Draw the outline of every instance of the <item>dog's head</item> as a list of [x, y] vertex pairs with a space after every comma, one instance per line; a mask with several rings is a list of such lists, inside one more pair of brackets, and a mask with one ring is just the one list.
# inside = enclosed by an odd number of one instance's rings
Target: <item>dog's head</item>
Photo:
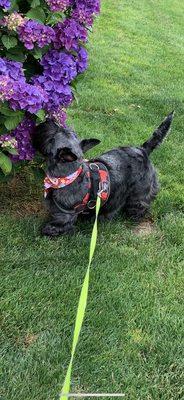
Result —
[[68, 128], [64, 128], [60, 127], [51, 120], [47, 120], [47, 121], [37, 126], [36, 131], [33, 138], [33, 146], [49, 161], [56, 164], [64, 164], [78, 161], [82, 161], [84, 153], [95, 146], [101, 142], [97, 139], [85, 139], [80, 141], [75, 132]]

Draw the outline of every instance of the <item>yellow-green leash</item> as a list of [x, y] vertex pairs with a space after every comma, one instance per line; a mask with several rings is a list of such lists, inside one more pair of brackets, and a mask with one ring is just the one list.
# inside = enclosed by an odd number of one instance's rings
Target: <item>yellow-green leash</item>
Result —
[[98, 195], [97, 199], [96, 210], [96, 215], [95, 222], [93, 228], [90, 246], [89, 261], [84, 281], [82, 287], [79, 301], [78, 306], [76, 318], [74, 330], [72, 347], [70, 363], [69, 364], [65, 378], [60, 399], [61, 400], [68, 400], [68, 395], [70, 391], [71, 381], [72, 366], [76, 348], [84, 319], [87, 302], [88, 295], [89, 283], [90, 269], [95, 250], [97, 241], [97, 227], [98, 217], [100, 209], [101, 203], [100, 197]]

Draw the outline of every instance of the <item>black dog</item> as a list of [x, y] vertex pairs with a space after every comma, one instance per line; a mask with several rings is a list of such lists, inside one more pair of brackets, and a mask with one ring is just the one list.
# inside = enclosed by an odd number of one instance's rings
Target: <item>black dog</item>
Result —
[[154, 133], [151, 138], [140, 147], [120, 147], [109, 151], [90, 161], [84, 159], [84, 153], [101, 142], [96, 139], [88, 139], [80, 141], [75, 133], [68, 129], [61, 128], [52, 121], [48, 121], [38, 126], [33, 139], [33, 145], [46, 159], [47, 169], [46, 173], [47, 177], [45, 181], [46, 193], [46, 200], [50, 213], [51, 217], [42, 230], [42, 234], [50, 236], [56, 236], [67, 233], [72, 231], [75, 223], [80, 213], [84, 213], [89, 215], [94, 214], [94, 210], [97, 194], [101, 197], [102, 203], [100, 214], [104, 217], [111, 219], [121, 211], [128, 217], [136, 221], [140, 221], [148, 213], [151, 203], [157, 194], [159, 189], [156, 172], [149, 158], [150, 153], [161, 143], [168, 133], [173, 117], [173, 111], [166, 118]]

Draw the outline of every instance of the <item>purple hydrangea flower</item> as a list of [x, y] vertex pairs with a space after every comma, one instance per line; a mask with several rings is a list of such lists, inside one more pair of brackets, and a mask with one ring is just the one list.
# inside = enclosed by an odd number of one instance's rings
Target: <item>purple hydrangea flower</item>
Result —
[[51, 11], [56, 12], [65, 11], [71, 4], [72, 6], [73, 1], [71, 0], [46, 0], [46, 1], [49, 6], [51, 10]]
[[54, 119], [58, 125], [63, 126], [61, 127], [66, 127], [66, 121], [67, 117], [66, 112], [63, 108], [59, 107], [56, 111], [52, 112], [49, 113], [50, 117]]
[[39, 88], [35, 86], [28, 84], [23, 81], [14, 81], [10, 77], [5, 75], [0, 75], [0, 101], [9, 101], [10, 107], [14, 110], [23, 110], [28, 111], [31, 113], [36, 114], [39, 110], [43, 108], [43, 104], [47, 101], [47, 96], [41, 87]]
[[57, 81], [53, 81], [44, 75], [43, 76], [34, 78], [34, 84], [37, 85], [38, 89], [42, 88], [47, 95], [48, 100], [47, 100], [43, 106], [44, 109], [49, 112], [57, 112], [59, 107], [68, 107], [71, 103], [73, 99], [73, 95], [71, 89], [69, 85], [65, 85]]
[[13, 82], [8, 76], [4, 75], [0, 75], [0, 101], [7, 101], [11, 99], [13, 92]]
[[87, 69], [88, 65], [88, 54], [86, 49], [82, 47], [81, 46], [78, 50], [78, 53], [76, 61], [77, 68], [77, 72], [80, 73], [82, 73]]
[[41, 63], [44, 69], [44, 73], [45, 77], [49, 78], [59, 84], [59, 83], [66, 84], [70, 83], [77, 75], [76, 63], [73, 55], [63, 52], [55, 50], [51, 50], [42, 58]]
[[43, 103], [47, 101], [46, 93], [44, 92], [42, 88], [39, 89], [30, 84], [26, 83], [25, 77], [23, 71], [23, 67], [22, 63], [9, 60], [4, 58], [0, 58], [0, 101], [8, 101], [13, 110], [17, 110], [19, 109], [28, 111], [31, 113], [36, 113], [43, 107]]
[[73, 99], [73, 95], [69, 84], [77, 75], [77, 67], [75, 59], [73, 55], [62, 52], [55, 50], [51, 50], [41, 59], [41, 64], [43, 67], [43, 72], [42, 76], [38, 76], [33, 79], [33, 83], [41, 87], [46, 94], [48, 99], [44, 106], [45, 109], [50, 112], [50, 111], [57, 112], [59, 107], [68, 107], [71, 103]]
[[10, 147], [16, 149], [17, 149], [18, 154], [16, 155], [11, 155], [11, 159], [15, 162], [25, 160], [32, 160], [35, 154], [35, 151], [32, 146], [31, 141], [32, 135], [34, 134], [35, 124], [29, 117], [25, 117], [23, 121], [18, 125], [16, 129], [9, 134], [1, 135], [0, 138], [0, 146], [6, 150], [6, 148]]
[[36, 21], [30, 20], [25, 20], [24, 24], [21, 24], [17, 29], [20, 41], [24, 43], [25, 47], [30, 50], [33, 49], [35, 44], [39, 47], [42, 48], [47, 45], [51, 43], [54, 39], [55, 34], [53, 29], [50, 27]]
[[39, 110], [43, 108], [43, 104], [47, 101], [47, 97], [46, 94], [41, 87], [37, 88], [39, 87], [33, 85], [18, 81], [17, 81], [13, 83], [13, 92], [10, 101], [10, 105], [13, 110], [23, 110], [28, 111], [33, 114], [36, 114]]
[[84, 42], [88, 41], [87, 40], [87, 30], [77, 21], [73, 19], [69, 18], [68, 18], [64, 20], [65, 21], [57, 24], [54, 29], [55, 30], [55, 34], [54, 45], [55, 49], [58, 49], [64, 46], [66, 50], [74, 50], [78, 49], [79, 41]]
[[76, 7], [73, 12], [72, 16], [81, 23], [83, 23], [90, 26], [93, 24], [94, 16], [100, 12], [100, 0], [76, 0]]
[[12, 160], [15, 162], [25, 160], [32, 160], [35, 154], [35, 151], [32, 145], [31, 140], [33, 133], [34, 135], [35, 124], [29, 117], [25, 117], [21, 123], [19, 124], [15, 130], [11, 132], [11, 134], [15, 139], [17, 143], [17, 148], [18, 154], [16, 155], [11, 156]]
[[9, 0], [0, 0], [0, 7], [6, 10], [8, 10], [11, 6], [11, 1]]
[[18, 62], [6, 59], [7, 58], [1, 58], [0, 56], [0, 75], [5, 75], [8, 77], [9, 77], [15, 81], [19, 80], [20, 81], [24, 81], [25, 83], [25, 78], [23, 70], [23, 64], [20, 62]]

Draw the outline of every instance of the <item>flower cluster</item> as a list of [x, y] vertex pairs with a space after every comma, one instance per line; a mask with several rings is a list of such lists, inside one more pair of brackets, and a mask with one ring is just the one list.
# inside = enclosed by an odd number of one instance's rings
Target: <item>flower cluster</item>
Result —
[[67, 18], [62, 22], [58, 23], [55, 27], [55, 32], [54, 45], [55, 49], [59, 49], [62, 47], [69, 51], [72, 50], [77, 50], [80, 42], [86, 43], [87, 39], [87, 29], [83, 26], [77, 21], [73, 19]]
[[32, 114], [36, 114], [41, 108], [42, 110], [43, 104], [47, 101], [47, 97], [45, 93], [42, 89], [42, 88], [22, 82], [13, 82], [13, 92], [11, 96], [10, 103], [11, 108], [14, 110], [24, 110], [29, 112]]
[[48, 99], [47, 104], [45, 104], [45, 108], [49, 111], [57, 112], [58, 107], [68, 107], [72, 101], [73, 98], [71, 88], [69, 84], [77, 75], [77, 71], [76, 62], [74, 56], [70, 54], [63, 52], [55, 50], [51, 50], [41, 59], [41, 64], [43, 67], [43, 75], [39, 76], [34, 79], [34, 83], [41, 87], [47, 93]]
[[73, 12], [72, 16], [81, 23], [83, 23], [90, 26], [93, 24], [94, 16], [99, 13], [100, 9], [100, 0], [76, 0], [76, 6]]
[[6, 10], [8, 10], [11, 6], [11, 1], [9, 0], [0, 0], [0, 7]]
[[45, 77], [49, 80], [55, 81], [59, 83], [67, 84], [69, 83], [76, 77], [77, 73], [75, 60], [73, 55], [62, 52], [64, 51], [51, 50], [42, 58], [41, 63], [44, 69], [44, 73]]
[[53, 29], [50, 27], [36, 21], [30, 20], [25, 19], [24, 23], [19, 25], [17, 29], [20, 41], [22, 41], [27, 49], [31, 50], [34, 48], [35, 44], [39, 47], [42, 48], [47, 45], [54, 41], [55, 34]]
[[[18, 1], [15, 5], [9, 0], [0, 0], [0, 7], [4, 16], [0, 23], [4, 39], [0, 51], [0, 102], [8, 102], [8, 107], [14, 111], [12, 118], [16, 118], [16, 111], [23, 110], [24, 119], [15, 130], [0, 137], [0, 147], [4, 150], [9, 147], [17, 146], [18, 154], [11, 156], [14, 161], [33, 159], [34, 151], [31, 144], [31, 137], [37, 117], [42, 119], [42, 115], [52, 118], [60, 125], [66, 126], [66, 108], [70, 105], [74, 98], [72, 90], [72, 81], [88, 67], [88, 55], [85, 45], [88, 39], [88, 31], [100, 9], [100, 0], [45, 0], [43, 16], [41, 6], [34, 8], [30, 0], [25, 0], [25, 9], [29, 10], [32, 5], [31, 13], [24, 15]], [[30, 19], [27, 15], [35, 16], [35, 19]], [[22, 62], [11, 60], [24, 60]], [[12, 12], [7, 12], [10, 7]], [[54, 20], [58, 22], [52, 25]], [[40, 110], [45, 111], [38, 114]], [[3, 114], [3, 107], [0, 112]]]
[[32, 20], [27, 18], [23, 18], [21, 14], [15, 12], [7, 16], [5, 16], [1, 23], [2, 26], [6, 26], [10, 30], [16, 31], [18, 34], [19, 40], [24, 43], [24, 45], [28, 50], [32, 50], [36, 44], [40, 48], [42, 48], [55, 40], [55, 34], [54, 29], [39, 22], [35, 20]]
[[13, 13], [9, 15], [4, 17], [1, 21], [1, 25], [4, 26], [5, 26], [10, 30], [16, 31], [17, 29], [20, 25], [24, 24], [25, 20], [21, 15], [22, 14], [16, 13], [18, 12], [13, 12]]
[[13, 81], [8, 78], [10, 77], [6, 76], [2, 75], [1, 77], [0, 75], [0, 101], [2, 102], [10, 100], [13, 93]]
[[51, 10], [51, 11], [56, 12], [61, 12], [59, 11], [64, 12], [71, 4], [72, 6], [73, 1], [71, 0], [46, 0], [46, 1], [49, 6]]
[[11, 158], [14, 162], [26, 160], [28, 161], [33, 159], [35, 152], [31, 144], [31, 139], [34, 133], [35, 127], [35, 123], [29, 118], [24, 118], [24, 120], [19, 124], [15, 130], [11, 132], [11, 135], [7, 134], [1, 135], [0, 138], [0, 144], [1, 148], [8, 151], [10, 149], [14, 149], [18, 150], [16, 155], [11, 155]]
[[17, 81], [21, 83], [26, 81], [23, 73], [22, 64], [18, 62], [11, 61], [4, 58], [0, 58], [0, 101], [7, 101], [11, 99], [15, 92], [14, 87], [14, 83], [15, 85]]
[[88, 54], [85, 48], [81, 47], [78, 51], [76, 62], [77, 70], [78, 73], [82, 73], [87, 69], [88, 63]]
[[33, 133], [34, 135], [35, 124], [31, 118], [27, 117], [19, 124], [15, 130], [11, 133], [15, 141], [16, 139], [17, 146], [17, 150], [18, 154], [11, 157], [14, 162], [25, 160], [32, 160], [34, 156], [35, 152], [31, 144], [31, 140]]
[[50, 112], [50, 117], [54, 119], [58, 125], [65, 127], [66, 127], [66, 120], [67, 118], [65, 109], [61, 108], [63, 107], [58, 107], [58, 109], [56, 111], [52, 112]]
[[0, 76], [6, 75], [4, 76], [11, 78], [12, 80], [21, 82], [24, 81], [25, 83], [25, 78], [23, 70], [23, 66], [22, 63], [6, 59], [7, 58], [1, 58], [0, 56]]
[[18, 143], [17, 145], [17, 140], [13, 137], [10, 135], [8, 135], [4, 134], [6, 135], [1, 135], [0, 138], [0, 143], [1, 147], [5, 149], [5, 150], [9, 148], [17, 149]]
[[0, 100], [2, 101], [6, 100], [10, 102], [10, 105], [13, 110], [23, 110], [28, 111], [33, 114], [38, 112], [42, 107], [47, 100], [46, 94], [41, 87], [39, 88], [27, 83], [23, 71], [23, 67], [22, 63], [0, 58]]

